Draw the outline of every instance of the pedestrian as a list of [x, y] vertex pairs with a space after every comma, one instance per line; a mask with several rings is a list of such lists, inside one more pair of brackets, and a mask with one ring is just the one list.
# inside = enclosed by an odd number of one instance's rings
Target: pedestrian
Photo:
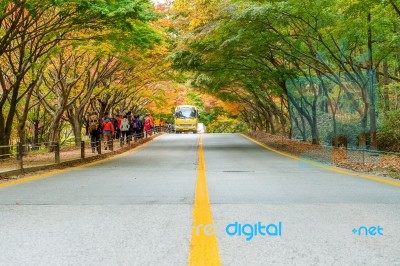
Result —
[[146, 114], [144, 118], [144, 128], [146, 135], [146, 139], [149, 136], [151, 136], [151, 120], [149, 116], [151, 114]]
[[91, 113], [90, 113], [86, 114], [86, 116], [84, 122], [85, 120], [85, 131], [87, 136], [90, 136], [89, 128], [89, 124], [90, 118]]
[[141, 139], [144, 138], [144, 124], [143, 119], [145, 118], [141, 118], [141, 115], [137, 115], [136, 122], [137, 120], [138, 128], [138, 132], [139, 134]]
[[132, 118], [133, 120], [132, 113], [131, 111], [128, 111], [126, 114], [128, 121], [130, 126], [128, 136], [131, 142], [132, 138], [133, 140], [134, 130], [133, 123]]
[[114, 124], [115, 134], [115, 139], [119, 139], [120, 137], [120, 128], [122, 120], [119, 114], [117, 114], [114, 119], [114, 123], [112, 124]]
[[103, 134], [105, 150], [107, 150], [107, 146], [110, 150], [112, 148], [112, 144], [114, 133], [114, 128], [113, 124], [109, 118], [107, 118], [103, 123]]
[[104, 117], [102, 121], [103, 123], [106, 119], [110, 119], [109, 114], [109, 112], [105, 112], [104, 115]]
[[101, 131], [101, 125], [100, 121], [96, 112], [92, 112], [88, 120], [88, 134], [90, 135], [90, 139], [91, 143], [92, 153], [98, 152], [100, 143]]
[[140, 137], [140, 123], [139, 123], [136, 115], [132, 117], [132, 133], [134, 137], [133, 140], [136, 141], [136, 139]]
[[126, 140], [127, 143], [128, 141], [130, 128], [130, 124], [128, 120], [127, 115], [124, 115], [120, 125], [120, 133], [121, 131], [120, 142], [122, 146]]
[[151, 114], [152, 113], [148, 113], [148, 117], [150, 121], [150, 125], [151, 129], [154, 129], [155, 126], [154, 119]]

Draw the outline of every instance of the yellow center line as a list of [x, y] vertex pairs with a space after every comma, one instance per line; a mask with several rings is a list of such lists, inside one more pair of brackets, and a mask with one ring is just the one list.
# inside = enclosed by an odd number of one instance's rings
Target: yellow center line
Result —
[[274, 149], [266, 145], [247, 136], [242, 134], [240, 134], [240, 135], [249, 140], [259, 145], [260, 146], [273, 152], [289, 158], [303, 162], [326, 170], [338, 173], [347, 175], [354, 176], [374, 181], [391, 185], [400, 187], [400, 182], [396, 181], [393, 180], [393, 181], [378, 177], [360, 173], [352, 172], [340, 169], [339, 168], [329, 167], [325, 165], [312, 161], [300, 158], [296, 156], [283, 152]]
[[[202, 135], [200, 135], [198, 154], [198, 172], [196, 184], [195, 198], [193, 214], [193, 223], [190, 247], [189, 265], [205, 265], [209, 266], [214, 265], [221, 265], [221, 264], [215, 232], [208, 192], [206, 178], [206, 170], [202, 145]], [[211, 227], [213, 231], [212, 234], [209, 234]]]

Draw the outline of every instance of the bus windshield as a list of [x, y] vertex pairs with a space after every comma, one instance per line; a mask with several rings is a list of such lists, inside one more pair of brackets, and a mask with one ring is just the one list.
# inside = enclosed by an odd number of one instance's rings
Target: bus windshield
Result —
[[196, 118], [197, 116], [196, 110], [192, 108], [181, 108], [177, 110], [176, 109], [175, 117], [178, 118]]

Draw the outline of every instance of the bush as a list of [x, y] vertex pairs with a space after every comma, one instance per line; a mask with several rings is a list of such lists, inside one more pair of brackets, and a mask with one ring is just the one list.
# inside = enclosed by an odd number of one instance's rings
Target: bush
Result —
[[382, 128], [377, 132], [377, 136], [378, 146], [380, 150], [390, 151], [394, 151], [399, 152], [400, 150], [400, 110], [393, 110], [386, 113], [383, 118], [382, 124]]

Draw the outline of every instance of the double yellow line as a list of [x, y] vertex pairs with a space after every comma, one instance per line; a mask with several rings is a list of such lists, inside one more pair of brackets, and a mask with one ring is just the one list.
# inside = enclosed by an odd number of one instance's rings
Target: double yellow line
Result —
[[198, 151], [198, 172], [196, 186], [193, 216], [193, 228], [191, 237], [189, 261], [189, 265], [203, 265], [208, 266], [217, 265], [221, 265], [216, 236], [214, 231], [212, 235], [208, 235], [201, 230], [196, 230], [195, 227], [209, 225], [214, 229], [214, 225], [212, 217], [211, 208], [208, 193], [206, 178], [206, 170], [202, 145], [202, 134], [200, 137]]

